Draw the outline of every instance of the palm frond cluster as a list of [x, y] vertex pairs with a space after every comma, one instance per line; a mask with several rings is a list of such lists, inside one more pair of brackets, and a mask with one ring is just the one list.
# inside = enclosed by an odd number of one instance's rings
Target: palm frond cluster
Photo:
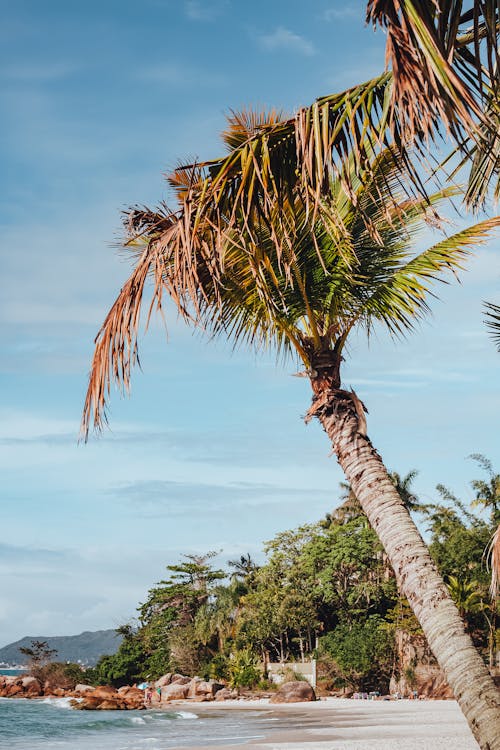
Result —
[[490, 332], [493, 339], [497, 346], [500, 352], [500, 306], [492, 303], [485, 303], [486, 316], [486, 324]]
[[[340, 364], [341, 352], [352, 328], [363, 325], [369, 333], [374, 322], [382, 321], [393, 335], [404, 334], [429, 307], [426, 298], [433, 281], [463, 266], [471, 245], [483, 242], [498, 220], [489, 220], [444, 239], [422, 252], [415, 253], [415, 240], [425, 227], [436, 222], [435, 205], [455, 192], [449, 188], [426, 198], [408, 196], [391, 148], [379, 152], [366, 145], [362, 163], [359, 152], [347, 150], [340, 174], [324, 165], [323, 173], [315, 170], [296, 128], [288, 135], [276, 113], [231, 115], [224, 137], [231, 151], [226, 159], [177, 169], [169, 179], [179, 201], [175, 213], [162, 204], [156, 211], [136, 207], [126, 215], [127, 245], [136, 255], [136, 266], [110, 311], [98, 335], [85, 407], [83, 430], [86, 435], [92, 419], [98, 428], [105, 418], [105, 406], [112, 380], [128, 390], [132, 365], [137, 361], [137, 337], [146, 279], [152, 280], [153, 294], [146, 320], [156, 310], [162, 311], [165, 292], [185, 320], [214, 335], [223, 334], [237, 343], [244, 342], [257, 347], [275, 347], [279, 354], [296, 353], [310, 371], [325, 359]], [[310, 170], [311, 203], [305, 197], [302, 188], [276, 189], [283, 169], [296, 170]], [[315, 119], [321, 107], [312, 107], [306, 130], [314, 141]], [[272, 146], [263, 151], [263, 132]], [[308, 121], [302, 111], [295, 124]]]
[[489, 185], [493, 183], [496, 199], [500, 194], [499, 172], [500, 160], [500, 72], [498, 47], [500, 10], [497, 0], [471, 0], [468, 4], [458, 0], [369, 0], [367, 7], [367, 21], [387, 29], [386, 62], [392, 69], [394, 81], [391, 93], [390, 126], [403, 132], [407, 144], [433, 139], [443, 124], [451, 133], [467, 161], [472, 157], [472, 170], [466, 198], [472, 206], [478, 207], [485, 201]]

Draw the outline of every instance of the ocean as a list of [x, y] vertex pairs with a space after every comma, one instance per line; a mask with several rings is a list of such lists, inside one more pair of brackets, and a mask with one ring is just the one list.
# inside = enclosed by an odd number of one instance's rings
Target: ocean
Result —
[[0, 669], [0, 675], [13, 676], [15, 676], [27, 673], [26, 669], [4, 668], [5, 669]]
[[67, 698], [48, 698], [35, 700], [0, 698], [0, 747], [12, 750], [169, 750], [196, 745], [205, 746], [244, 743], [252, 739], [263, 739], [282, 724], [281, 718], [271, 716], [265, 710], [215, 710], [197, 715], [194, 711], [173, 709], [165, 710], [127, 711], [79, 711], [71, 708]]

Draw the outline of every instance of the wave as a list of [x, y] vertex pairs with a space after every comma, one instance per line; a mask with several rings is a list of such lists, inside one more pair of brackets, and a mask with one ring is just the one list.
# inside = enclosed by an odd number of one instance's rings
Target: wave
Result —
[[72, 709], [71, 701], [75, 700], [80, 701], [84, 699], [80, 698], [68, 698], [62, 697], [58, 698], [49, 697], [42, 699], [41, 703], [46, 704], [52, 705], [56, 707], [67, 709]]
[[175, 712], [176, 714], [179, 718], [190, 719], [198, 719], [197, 715], [193, 713], [185, 711], [178, 711], [180, 712]]

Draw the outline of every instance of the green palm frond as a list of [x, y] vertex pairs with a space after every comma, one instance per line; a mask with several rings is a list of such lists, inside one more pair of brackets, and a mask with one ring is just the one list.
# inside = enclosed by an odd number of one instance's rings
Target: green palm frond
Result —
[[[403, 333], [412, 328], [414, 317], [425, 313], [430, 284], [448, 271], [460, 268], [470, 245], [482, 242], [497, 222], [493, 219], [461, 232], [416, 255], [412, 244], [420, 231], [437, 220], [434, 205], [450, 195], [450, 189], [427, 198], [408, 199], [392, 149], [381, 151], [366, 147], [364, 168], [365, 180], [359, 179], [359, 153], [346, 153], [341, 169], [331, 170], [320, 200], [312, 208], [299, 190], [282, 195], [250, 189], [250, 196], [245, 200], [246, 183], [240, 181], [231, 201], [226, 193], [223, 212], [213, 199], [220, 187], [221, 171], [214, 166], [180, 170], [176, 177], [178, 211], [172, 212], [162, 205], [157, 211], [134, 209], [126, 218], [130, 238], [126, 244], [137, 255], [134, 271], [117, 298], [98, 334], [81, 429], [86, 436], [92, 419], [98, 429], [106, 419], [106, 406], [112, 380], [127, 391], [132, 367], [138, 359], [137, 339], [146, 279], [152, 280], [153, 294], [146, 317], [147, 323], [154, 309], [162, 312], [164, 293], [172, 300], [183, 318], [205, 332], [257, 347], [275, 347], [279, 353], [296, 355], [311, 370], [317, 355], [336, 353], [338, 360], [352, 327], [383, 321], [393, 333]], [[232, 120], [237, 136], [241, 131], [241, 120]], [[240, 145], [228, 160], [241, 158]]]
[[486, 312], [486, 324], [499, 351], [500, 351], [500, 305], [496, 305], [492, 303], [485, 303], [484, 305]]
[[[225, 142], [234, 146], [228, 155], [220, 159], [179, 168], [170, 179], [173, 186], [198, 205], [200, 222], [209, 222], [217, 239], [221, 239], [221, 234], [243, 219], [253, 231], [257, 223], [265, 222], [273, 231], [277, 221], [271, 215], [287, 201], [293, 205], [298, 198], [304, 203], [307, 213], [325, 215], [324, 210], [319, 212], [319, 204], [330, 197], [332, 177], [342, 175], [344, 192], [355, 201], [356, 189], [350, 180], [355, 175], [358, 182], [368, 179], [374, 152], [387, 149], [396, 166], [412, 178], [401, 183], [412, 197], [426, 193], [417, 171], [406, 153], [400, 149], [405, 139], [396, 122], [389, 129], [391, 95], [393, 79], [389, 72], [339, 94], [333, 94], [316, 100], [311, 106], [300, 109], [294, 117], [280, 121], [274, 112], [267, 122], [255, 115], [246, 114], [238, 119], [231, 115], [230, 127], [224, 133]], [[282, 244], [287, 242], [286, 227], [273, 236], [277, 253], [281, 256]], [[348, 160], [354, 160], [355, 170], [344, 168]]]
[[372, 319], [380, 319], [388, 328], [392, 334], [401, 335], [412, 329], [419, 318], [429, 310], [427, 299], [432, 296], [431, 285], [437, 281], [446, 282], [443, 272], [447, 271], [456, 276], [457, 271], [464, 268], [464, 264], [473, 248], [487, 241], [493, 230], [500, 226], [500, 217], [495, 217], [453, 234], [419, 254], [394, 270], [387, 279], [377, 287], [365, 306], [368, 329]]

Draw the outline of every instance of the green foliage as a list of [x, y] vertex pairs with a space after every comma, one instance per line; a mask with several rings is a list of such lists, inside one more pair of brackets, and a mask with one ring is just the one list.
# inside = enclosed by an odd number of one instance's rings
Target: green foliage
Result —
[[122, 642], [116, 654], [101, 657], [91, 674], [92, 684], [105, 684], [117, 687], [127, 684], [135, 684], [145, 677], [147, 656], [141, 636], [136, 632], [131, 632]]
[[250, 649], [242, 649], [234, 652], [231, 656], [228, 663], [229, 681], [231, 686], [236, 688], [245, 687], [254, 687], [262, 678], [262, 674], [257, 667], [258, 661], [256, 656], [252, 653]]
[[42, 684], [52, 690], [57, 688], [72, 689], [79, 683], [87, 682], [87, 673], [83, 670], [81, 666], [75, 663], [50, 662], [43, 666], [39, 667], [37, 677]]
[[[397, 634], [402, 631], [420, 640], [424, 635], [406, 600], [398, 594], [394, 575], [381, 546], [349, 486], [342, 485], [341, 506], [318, 523], [279, 533], [265, 545], [267, 560], [258, 567], [247, 554], [229, 563], [228, 574], [211, 566], [214, 553], [196, 557], [187, 555], [180, 564], [168, 566], [169, 576], [150, 590], [146, 602], [139, 607], [141, 619], [137, 625], [127, 624], [117, 629], [124, 639], [116, 655], [103, 657], [93, 671], [85, 672], [85, 681], [118, 685], [156, 678], [171, 670], [226, 681], [236, 687], [255, 685], [262, 679], [256, 662], [300, 660], [316, 656], [317, 639], [325, 685], [386, 689], [391, 671], [399, 668], [393, 652]], [[488, 574], [483, 563], [483, 553], [493, 528], [444, 487], [438, 486], [438, 501], [423, 506], [410, 486], [416, 474], [414, 470], [406, 475], [390, 474], [408, 506], [422, 515], [429, 534], [431, 550], [475, 642], [492, 664], [495, 657], [497, 610], [487, 599]], [[485, 460], [480, 464], [490, 475], [490, 491], [496, 476]], [[476, 491], [486, 498], [485, 487], [474, 484]]]
[[392, 636], [381, 617], [373, 614], [364, 621], [351, 623], [342, 623], [334, 630], [321, 639], [320, 648], [333, 658], [338, 671], [339, 682], [356, 688], [365, 690], [374, 689], [386, 691], [394, 662], [394, 641]]
[[229, 663], [229, 658], [222, 654], [216, 654], [210, 662], [208, 672], [208, 677], [219, 681], [222, 680], [226, 681], [230, 678]]
[[30, 647], [20, 647], [19, 650], [23, 655], [28, 657], [28, 663], [30, 672], [32, 673], [51, 660], [57, 653], [56, 649], [51, 649], [47, 641], [33, 640], [32, 639]]

